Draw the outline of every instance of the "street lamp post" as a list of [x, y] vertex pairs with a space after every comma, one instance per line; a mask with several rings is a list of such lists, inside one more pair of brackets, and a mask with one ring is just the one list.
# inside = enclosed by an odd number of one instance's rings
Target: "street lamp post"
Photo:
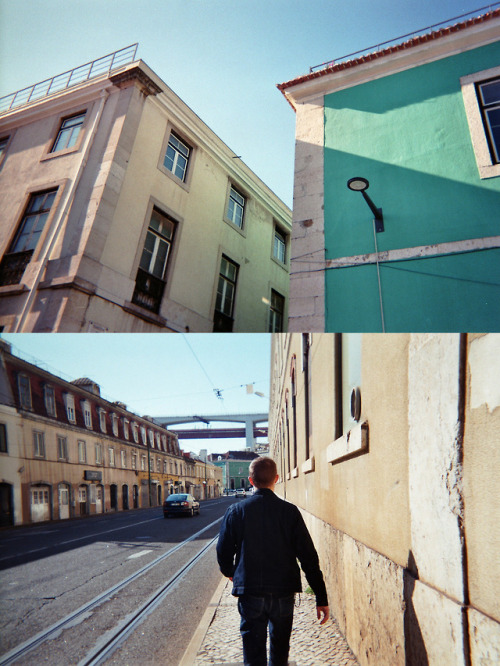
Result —
[[378, 285], [382, 330], [385, 334], [385, 329], [384, 312], [380, 277], [379, 256], [377, 238], [377, 233], [384, 232], [384, 221], [382, 209], [377, 207], [366, 192], [369, 186], [369, 182], [366, 178], [360, 177], [355, 177], [347, 180], [347, 186], [350, 190], [360, 192], [374, 215], [373, 224], [375, 250]]

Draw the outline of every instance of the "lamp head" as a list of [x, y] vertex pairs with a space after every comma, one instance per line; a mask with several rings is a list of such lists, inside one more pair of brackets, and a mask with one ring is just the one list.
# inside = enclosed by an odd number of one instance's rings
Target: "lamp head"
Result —
[[369, 182], [367, 179], [360, 177], [355, 177], [347, 180], [347, 187], [353, 191], [360, 191], [362, 192], [369, 188]]

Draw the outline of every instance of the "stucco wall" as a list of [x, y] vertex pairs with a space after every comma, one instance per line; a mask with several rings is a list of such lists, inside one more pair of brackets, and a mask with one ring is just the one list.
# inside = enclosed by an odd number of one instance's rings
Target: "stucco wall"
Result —
[[[80, 86], [0, 118], [1, 130], [12, 134], [0, 171], [0, 190], [9, 193], [1, 213], [0, 250], [8, 247], [21, 219], [29, 192], [59, 186], [46, 227], [20, 284], [0, 286], [3, 314], [0, 322], [6, 330], [57, 331], [121, 331], [140, 332], [164, 330], [212, 331], [221, 257], [223, 253], [239, 266], [233, 317], [233, 332], [268, 331], [272, 290], [284, 297], [283, 326], [287, 326], [290, 248], [291, 212], [235, 154], [143, 63], [133, 63], [120, 75]], [[157, 206], [176, 221], [176, 231], [166, 276], [166, 286], [158, 315], [131, 303], [141, 255], [153, 206]], [[171, 129], [179, 133], [192, 148], [186, 182], [182, 182], [162, 166]], [[63, 116], [87, 110], [86, 117], [75, 150], [47, 155]], [[241, 230], [225, 219], [230, 183], [240, 190], [246, 199], [244, 222]], [[273, 257], [274, 225], [287, 237], [286, 259], [284, 263]]]
[[[317, 334], [310, 339], [312, 358], [312, 449], [310, 461], [305, 461], [304, 379], [302, 369], [302, 335], [296, 334], [273, 340], [272, 408], [270, 418], [270, 452], [278, 461], [282, 478], [276, 492], [301, 508], [317, 547], [328, 590], [331, 608], [361, 664], [494, 664], [500, 657], [499, 560], [500, 531], [499, 522], [498, 443], [500, 439], [500, 399], [499, 384], [500, 334], [477, 335], [441, 334], [383, 335], [365, 334], [362, 338], [361, 421], [368, 432], [368, 447], [331, 462], [331, 439], [335, 430], [335, 335]], [[287, 459], [292, 440], [286, 436], [284, 407], [291, 394], [290, 370], [296, 356], [298, 461], [297, 470], [287, 473]]]
[[[347, 179], [361, 175], [370, 181], [369, 195], [383, 211], [386, 231], [377, 235], [378, 251], [384, 252], [400, 248], [429, 248], [435, 244], [498, 236], [497, 214], [500, 203], [500, 182], [497, 177], [481, 180], [476, 165], [460, 85], [460, 77], [490, 68], [499, 62], [500, 46], [497, 42], [325, 95], [325, 246], [327, 259], [360, 256], [374, 252], [373, 216], [360, 195], [347, 189]], [[497, 330], [500, 325], [499, 311], [490, 305], [498, 299], [499, 248], [461, 254], [465, 246], [458, 245], [435, 254], [459, 253], [455, 256], [383, 262], [381, 272], [386, 331], [468, 331]], [[326, 331], [381, 330], [375, 265], [338, 269], [326, 271]]]
[[500, 579], [500, 526], [498, 518], [500, 514], [499, 470], [500, 464], [500, 399], [498, 378], [500, 374], [500, 334], [474, 337], [470, 342], [468, 356], [468, 394], [464, 440], [464, 495], [469, 593], [471, 605], [487, 616], [478, 621], [476, 612], [471, 615], [472, 624], [471, 635], [476, 649], [485, 655], [489, 654], [492, 663], [500, 660], [500, 596], [497, 583]]

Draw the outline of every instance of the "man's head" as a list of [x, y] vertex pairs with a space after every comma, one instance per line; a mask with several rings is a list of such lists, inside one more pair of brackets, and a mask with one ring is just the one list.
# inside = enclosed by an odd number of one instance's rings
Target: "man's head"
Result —
[[278, 479], [276, 463], [270, 457], [261, 456], [252, 461], [249, 468], [249, 480], [252, 485], [257, 488], [273, 488]]

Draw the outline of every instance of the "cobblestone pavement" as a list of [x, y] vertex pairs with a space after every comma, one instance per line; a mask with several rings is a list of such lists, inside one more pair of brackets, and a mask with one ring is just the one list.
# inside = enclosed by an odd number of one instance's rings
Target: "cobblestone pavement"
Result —
[[[359, 666], [359, 663], [350, 650], [334, 619], [330, 619], [325, 625], [320, 625], [316, 616], [315, 596], [311, 594], [301, 593], [300, 604], [295, 608], [293, 628], [290, 646], [289, 664], [296, 666]], [[204, 666], [208, 664], [217, 664], [229, 666], [243, 666], [242, 646], [239, 630], [239, 616], [237, 608], [237, 599], [231, 595], [231, 585], [229, 582], [224, 589], [213, 618], [196, 656], [193, 666]]]

